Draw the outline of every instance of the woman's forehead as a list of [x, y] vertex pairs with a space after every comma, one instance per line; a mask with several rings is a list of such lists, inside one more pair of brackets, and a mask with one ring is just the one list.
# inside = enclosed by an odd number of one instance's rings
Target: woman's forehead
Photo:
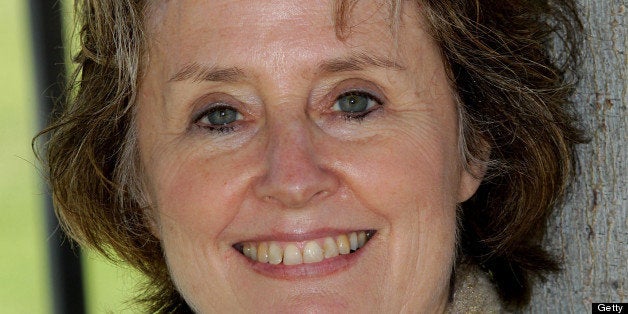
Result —
[[158, 52], [163, 58], [161, 62], [169, 65], [166, 70], [170, 76], [175, 75], [181, 68], [193, 63], [216, 64], [229, 67], [244, 64], [256, 65], [267, 64], [276, 68], [285, 68], [287, 60], [292, 60], [301, 64], [319, 64], [321, 59], [330, 59], [359, 54], [373, 54], [375, 58], [384, 57], [392, 60], [396, 50], [397, 41], [391, 29], [390, 6], [380, 1], [361, 1], [351, 8], [349, 18], [346, 22], [347, 38], [339, 38], [335, 19], [338, 8], [335, 1], [190, 1], [163, 1], [149, 16], [148, 30], [149, 50], [151, 54]]
[[[369, 8], [368, 16], [372, 17], [377, 13], [385, 13], [389, 15], [400, 6], [400, 0], [364, 0], [360, 1], [350, 0], [293, 1], [281, 0], [258, 1], [234, 0], [215, 0], [209, 1], [187, 0], [161, 0], [148, 3], [145, 12], [147, 17], [154, 22], [151, 26], [157, 26], [163, 23], [164, 19], [175, 15], [184, 16], [188, 10], [202, 17], [209, 13], [227, 18], [238, 16], [230, 22], [239, 22], [254, 21], [261, 17], [273, 19], [277, 21], [288, 20], [297, 20], [312, 13], [325, 13], [330, 19], [331, 23], [360, 11], [356, 8]], [[213, 22], [205, 17], [204, 23]]]
[[253, 37], [270, 28], [274, 32], [267, 35], [271, 36], [284, 37], [289, 34], [302, 34], [303, 30], [335, 30], [338, 20], [342, 20], [342, 24], [351, 32], [355, 32], [358, 27], [365, 24], [373, 26], [380, 23], [389, 24], [390, 6], [380, 1], [372, 0], [359, 2], [348, 8], [337, 4], [344, 1], [250, 1], [205, 1], [180, 0], [176, 1], [162, 1], [147, 10], [148, 28], [149, 35], [161, 37], [169, 35], [179, 36], [186, 33], [205, 32], [217, 33], [217, 36], [255, 39]]

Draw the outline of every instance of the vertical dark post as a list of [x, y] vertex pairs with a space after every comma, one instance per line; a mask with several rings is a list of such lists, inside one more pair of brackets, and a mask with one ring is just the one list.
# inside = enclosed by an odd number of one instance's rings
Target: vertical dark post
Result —
[[[54, 109], [55, 101], [62, 101], [65, 72], [61, 8], [59, 0], [30, 0], [30, 14], [36, 74], [37, 92], [39, 107], [39, 120], [42, 125], [46, 125]], [[52, 201], [46, 192], [45, 201], [45, 208], [47, 227], [49, 266], [51, 277], [51, 288], [55, 313], [85, 313], [81, 263], [80, 258], [80, 252], [72, 250], [71, 243], [60, 228], [52, 207]]]

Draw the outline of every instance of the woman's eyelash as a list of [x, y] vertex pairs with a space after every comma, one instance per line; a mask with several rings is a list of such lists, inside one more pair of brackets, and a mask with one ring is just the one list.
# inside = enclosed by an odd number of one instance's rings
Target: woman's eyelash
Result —
[[236, 128], [236, 124], [242, 117], [241, 113], [231, 106], [222, 104], [218, 104], [207, 109], [197, 114], [193, 120], [193, 124], [198, 127], [209, 131], [213, 133], [228, 133], [233, 132]]
[[223, 134], [230, 133], [236, 130], [234, 126], [208, 126], [206, 127], [201, 127], [213, 133]]
[[[384, 103], [376, 96], [369, 92], [361, 90], [350, 90], [339, 95], [335, 100], [332, 109], [337, 115], [346, 121], [359, 122], [363, 121], [367, 116], [381, 108]], [[238, 122], [243, 119], [243, 115], [231, 105], [223, 103], [215, 103], [194, 116], [191, 123], [196, 127], [217, 134], [225, 134], [233, 132], [238, 128], [239, 124]]]
[[353, 90], [341, 94], [336, 99], [332, 108], [335, 111], [339, 112], [345, 121], [355, 121], [360, 122], [364, 120], [368, 115], [377, 110], [383, 105], [383, 102], [376, 96], [368, 92], [359, 90]]

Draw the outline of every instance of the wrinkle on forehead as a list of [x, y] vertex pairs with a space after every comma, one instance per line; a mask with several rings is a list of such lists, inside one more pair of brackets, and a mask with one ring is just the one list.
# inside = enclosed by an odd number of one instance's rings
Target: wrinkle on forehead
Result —
[[[355, 21], [350, 24], [351, 15], [359, 1], [355, 0], [331, 0], [329, 7], [330, 22], [334, 25], [336, 34], [339, 40], [344, 40], [349, 36], [353, 27], [362, 21]], [[177, 8], [183, 0], [160, 0], [148, 2], [145, 12], [145, 18], [149, 33], [155, 32], [159, 30], [160, 26], [164, 25], [164, 19], [168, 8], [173, 5]], [[294, 5], [294, 2], [288, 1], [274, 0], [273, 4], [279, 3], [284, 5], [280, 10], [270, 8], [275, 6], [266, 6], [267, 11], [258, 11], [257, 14], [272, 14], [277, 22], [282, 21], [296, 21], [298, 16], [302, 16], [312, 13], [300, 7]], [[373, 13], [387, 8], [389, 23], [393, 34], [397, 33], [401, 17], [402, 7], [402, 0], [378, 0]]]
[[[394, 62], [407, 45], [397, 40], [400, 33], [385, 25], [393, 26], [390, 19], [394, 8], [391, 4], [400, 0], [347, 1], [333, 0], [317, 5], [311, 3], [274, 0], [262, 3], [256, 3], [219, 0], [210, 2], [189, 0], [161, 0], [152, 3], [147, 25], [154, 25], [148, 32], [148, 49], [143, 50], [148, 54], [154, 54], [160, 61], [154, 60], [153, 66], [163, 67], [163, 71], [168, 79], [187, 66], [196, 63], [220, 69], [237, 69], [237, 71], [219, 72], [222, 81], [227, 73], [229, 78], [240, 78], [244, 72], [256, 78], [258, 73], [245, 69], [242, 64], [266, 65], [273, 75], [287, 77], [297, 72], [307, 76], [315, 69], [319, 59], [331, 60], [333, 56], [321, 43], [328, 42], [331, 49], [348, 49], [342, 58], [364, 55], [373, 57], [371, 63], [399, 69], [407, 65]], [[356, 3], [342, 13], [352, 20], [346, 25], [349, 30], [346, 38], [339, 38], [335, 31], [339, 26], [334, 20], [334, 14], [339, 13], [337, 3]], [[403, 24], [416, 25], [418, 19], [420, 29], [423, 23], [419, 15], [417, 2], [404, 2]], [[357, 58], [354, 62], [331, 64], [331, 68], [353, 66], [353, 70], [359, 70], [365, 58]], [[295, 57], [301, 60], [299, 69], [287, 65], [285, 61]], [[194, 71], [183, 71], [185, 77]], [[196, 79], [204, 79], [208, 75], [202, 75]], [[214, 69], [205, 73], [215, 74]], [[272, 6], [279, 3], [279, 8]], [[365, 37], [371, 38], [364, 42]], [[213, 22], [211, 16], [217, 19]], [[213, 81], [215, 75], [210, 75]]]
[[[229, 8], [236, 5], [235, 2], [241, 2], [240, 9], [250, 8], [250, 12], [236, 20], [234, 19], [232, 23], [246, 24], [252, 21], [256, 21], [255, 16], [264, 16], [275, 23], [292, 22], [297, 22], [304, 17], [313, 13], [302, 6], [299, 1], [285, 1], [281, 0], [265, 1], [264, 6], [256, 5], [254, 10], [249, 1], [237, 0], [212, 0], [211, 5], [218, 14], [224, 16], [228, 16], [230, 12]], [[182, 8], [187, 8], [207, 4], [205, 3], [199, 3], [192, 5], [186, 5], [185, 2], [198, 2], [193, 0], [163, 0], [148, 5], [153, 8], [147, 11], [147, 18], [152, 21], [151, 26], [156, 27], [164, 25], [164, 20], [170, 16], [182, 15]], [[205, 22], [210, 23], [212, 21], [205, 20]]]

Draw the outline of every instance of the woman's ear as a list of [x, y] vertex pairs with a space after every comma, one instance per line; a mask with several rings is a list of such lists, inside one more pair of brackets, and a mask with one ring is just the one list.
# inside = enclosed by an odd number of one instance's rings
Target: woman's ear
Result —
[[152, 235], [158, 239], [160, 239], [159, 225], [155, 216], [155, 212], [153, 208], [151, 206], [147, 206], [147, 207], [142, 208], [142, 212], [144, 223]]
[[488, 166], [491, 151], [490, 146], [486, 142], [482, 140], [483, 147], [482, 152], [477, 158], [472, 156], [464, 158], [464, 164], [461, 168], [461, 170], [458, 193], [458, 203], [462, 203], [472, 197], [476, 192], [485, 176]]
[[158, 220], [157, 216], [156, 207], [153, 205], [155, 202], [152, 198], [146, 187], [146, 182], [142, 181], [139, 189], [136, 195], [140, 195], [136, 199], [140, 208], [143, 222], [146, 227], [151, 234], [158, 239], [160, 239], [160, 229]]
[[[462, 203], [470, 198], [474, 195], [483, 179], [486, 168], [485, 163], [484, 166], [475, 167], [477, 170], [472, 170], [464, 168], [463, 167], [460, 179], [460, 186], [458, 192], [458, 203]], [[476, 175], [481, 172], [481, 176]], [[482, 168], [478, 169], [477, 168]]]
[[144, 225], [155, 238], [160, 239], [160, 230], [156, 206], [154, 205], [156, 202], [152, 195], [151, 191], [148, 187], [147, 177], [143, 173], [138, 171], [137, 175], [140, 179], [134, 187], [134, 193], [132, 194], [140, 209]]

